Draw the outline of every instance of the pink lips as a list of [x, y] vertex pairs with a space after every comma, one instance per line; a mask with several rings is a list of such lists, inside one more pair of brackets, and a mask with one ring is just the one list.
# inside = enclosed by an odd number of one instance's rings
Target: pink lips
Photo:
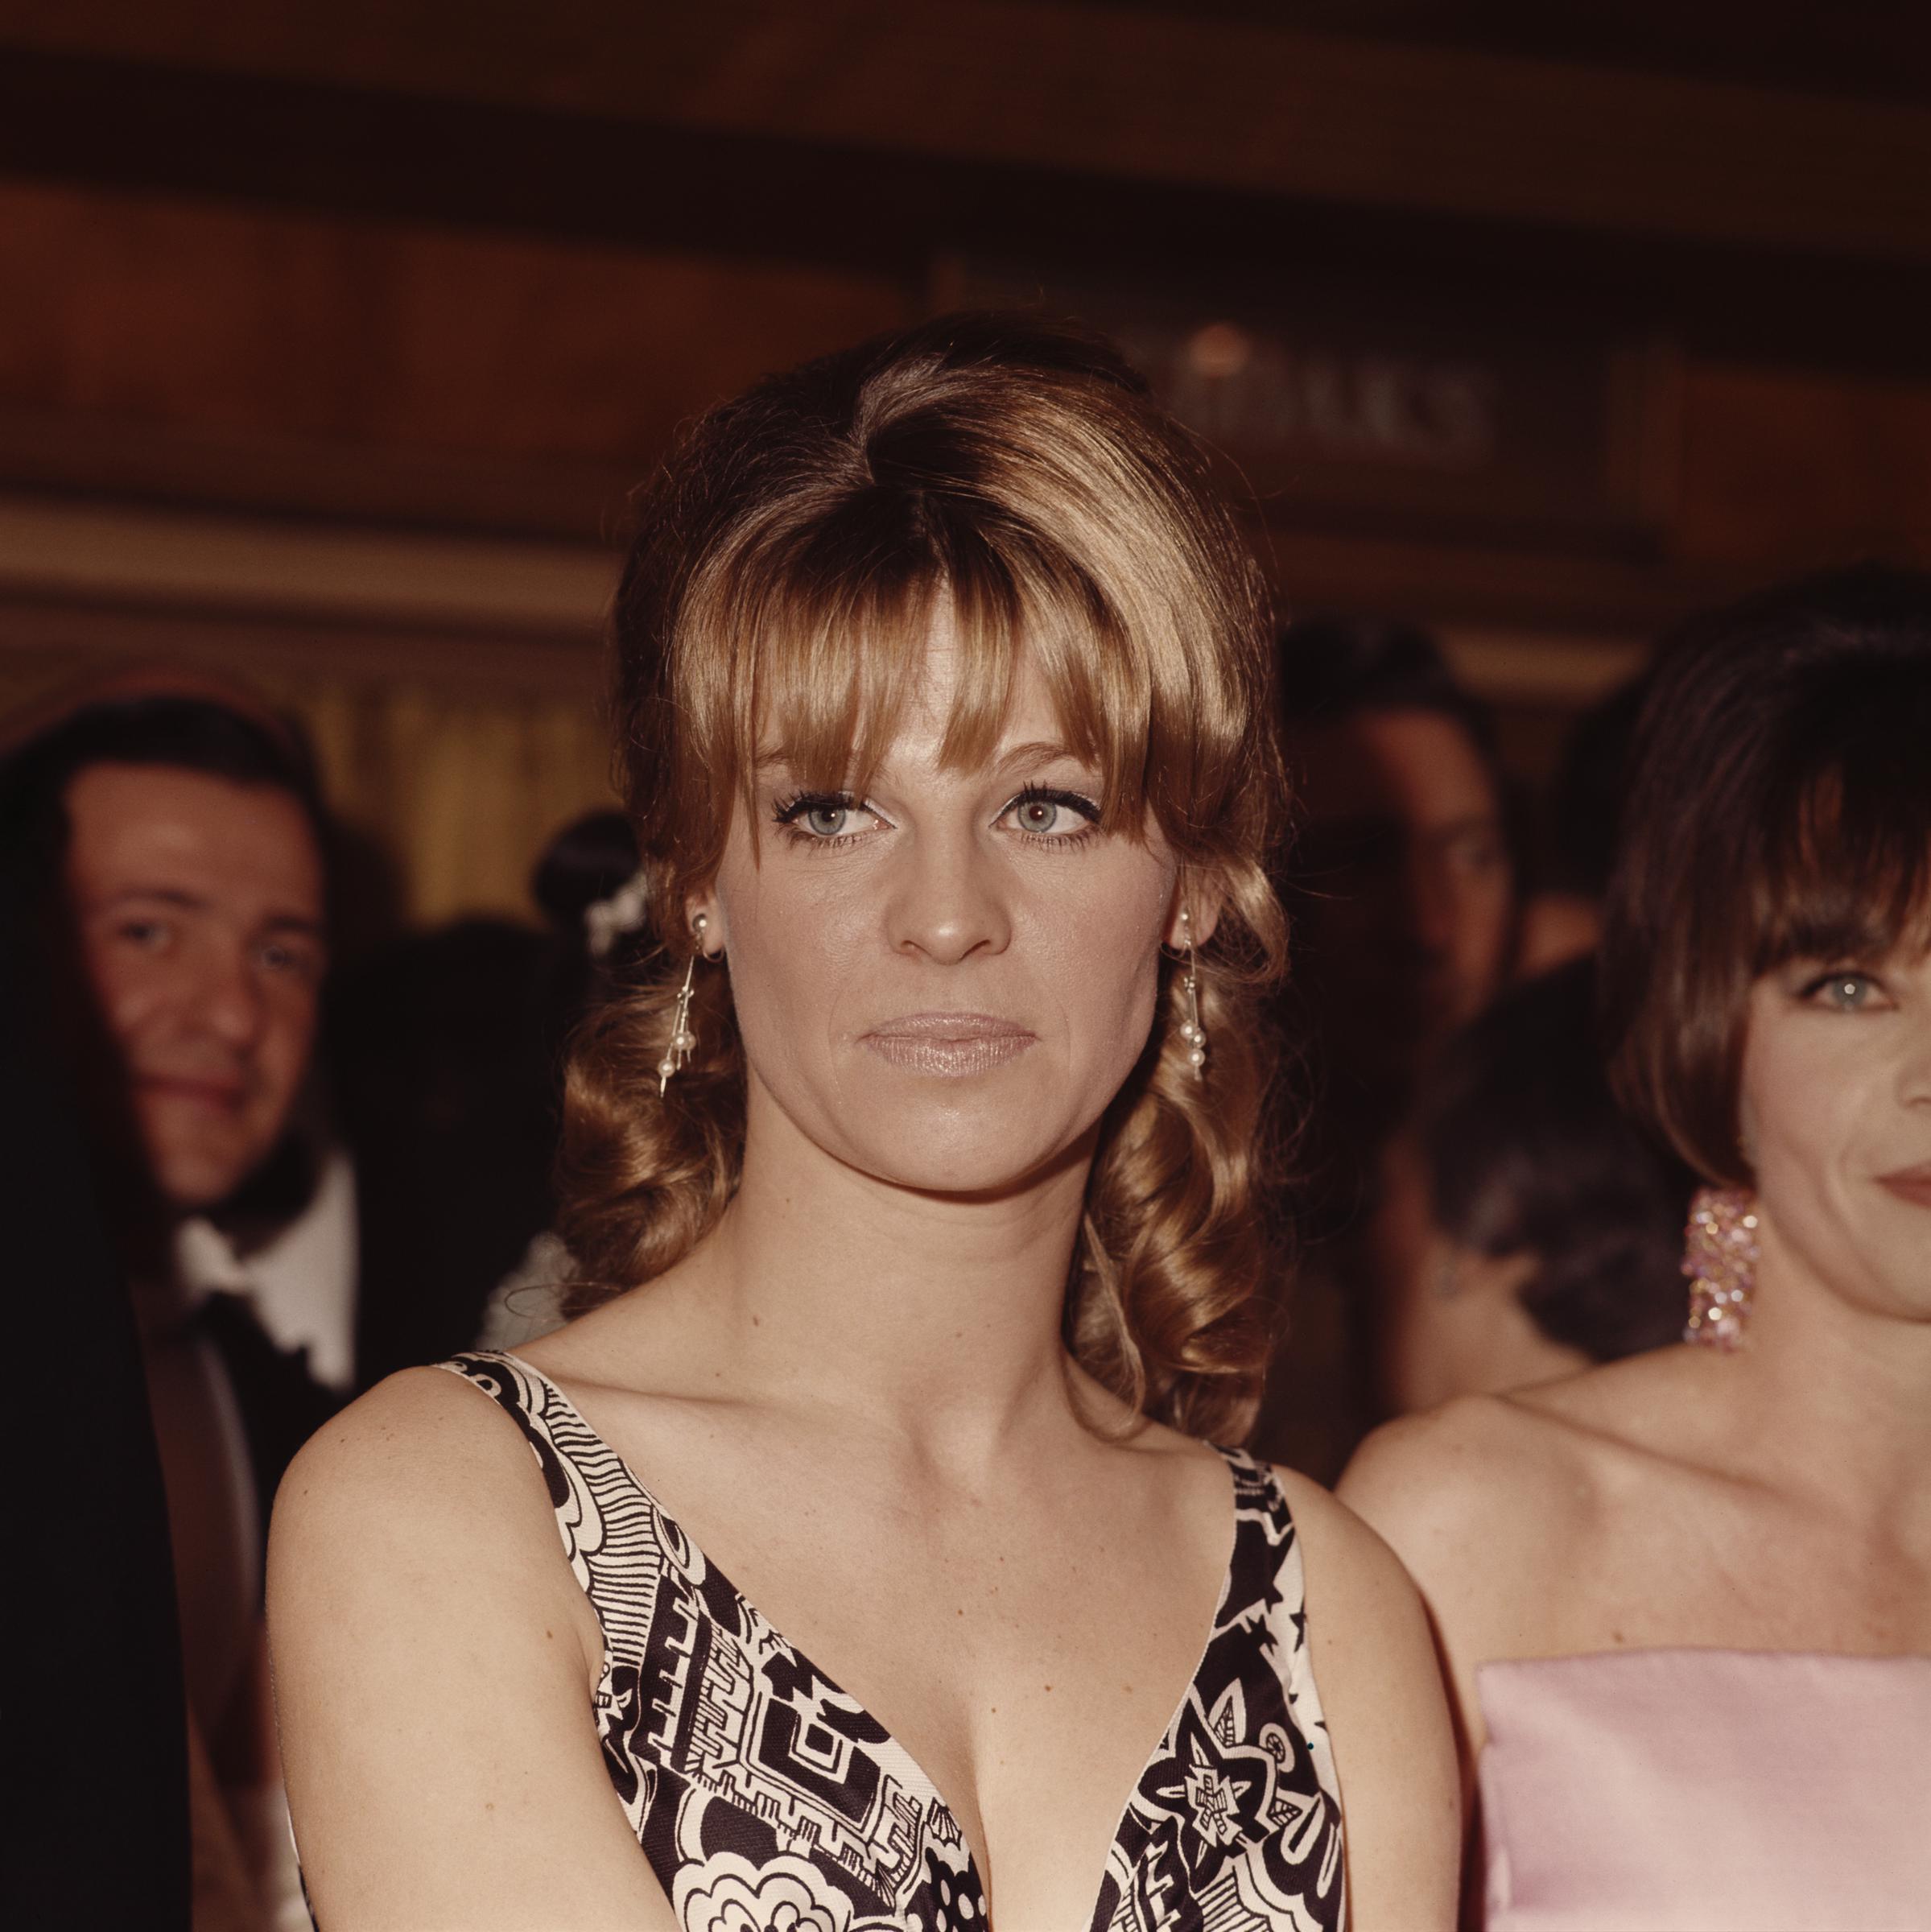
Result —
[[1879, 1183], [1899, 1196], [1921, 1206], [1931, 1208], [1931, 1162], [1878, 1177]]
[[998, 1017], [975, 1013], [921, 1013], [887, 1020], [860, 1036], [860, 1043], [889, 1062], [911, 1071], [947, 1078], [962, 1078], [986, 1072], [1017, 1057], [1036, 1042], [1037, 1036], [1024, 1027]]

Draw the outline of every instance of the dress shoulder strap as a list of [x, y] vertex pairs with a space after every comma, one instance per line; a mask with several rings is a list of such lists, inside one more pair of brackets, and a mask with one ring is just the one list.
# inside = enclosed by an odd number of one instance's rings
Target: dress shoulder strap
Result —
[[1232, 1582], [1238, 1590], [1252, 1591], [1249, 1601], [1276, 1598], [1298, 1615], [1302, 1608], [1305, 1591], [1301, 1547], [1286, 1495], [1273, 1468], [1247, 1450], [1214, 1445], [1231, 1468], [1235, 1492], [1236, 1549]]
[[1235, 1476], [1237, 1545], [1223, 1617], [1241, 1612], [1261, 1631], [1283, 1687], [1295, 1728], [1307, 1744], [1325, 1790], [1339, 1790], [1331, 1746], [1315, 1679], [1308, 1635], [1305, 1567], [1302, 1546], [1285, 1490], [1273, 1468], [1247, 1451], [1221, 1449]]
[[683, 1571], [689, 1562], [683, 1538], [610, 1445], [595, 1431], [557, 1385], [513, 1353], [477, 1351], [459, 1354], [437, 1365], [465, 1379], [497, 1403], [522, 1431], [543, 1476], [566, 1558], [604, 1629], [607, 1649], [620, 1657], [637, 1655], [645, 1642], [666, 1568]]

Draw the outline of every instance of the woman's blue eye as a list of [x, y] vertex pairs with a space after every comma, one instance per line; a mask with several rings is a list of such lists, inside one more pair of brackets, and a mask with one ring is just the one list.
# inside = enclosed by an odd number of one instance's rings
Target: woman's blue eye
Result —
[[774, 811], [776, 822], [794, 838], [807, 844], [826, 846], [844, 844], [860, 832], [856, 822], [861, 812], [873, 816], [869, 809], [849, 795], [803, 793], [775, 803]]
[[1099, 821], [1099, 807], [1075, 794], [1050, 788], [1028, 786], [1006, 808], [1002, 816], [1010, 815], [1018, 830], [1031, 836], [1058, 841], [1069, 840]]

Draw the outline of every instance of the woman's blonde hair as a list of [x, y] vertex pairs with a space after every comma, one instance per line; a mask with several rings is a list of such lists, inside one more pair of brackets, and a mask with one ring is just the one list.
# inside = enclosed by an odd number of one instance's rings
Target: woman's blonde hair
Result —
[[882, 759], [922, 663], [935, 603], [946, 601], [965, 661], [941, 757], [959, 769], [983, 762], [996, 743], [1021, 655], [1043, 675], [1069, 749], [1100, 767], [1107, 827], [1144, 838], [1151, 814], [1182, 867], [1194, 904], [1219, 903], [1219, 925], [1199, 957], [1199, 1005], [1211, 1047], [1203, 1079], [1187, 1063], [1180, 977], [1170, 967], [1148, 1048], [1104, 1118], [1067, 1294], [1063, 1332], [1075, 1359], [1137, 1410], [1193, 1433], [1239, 1436], [1249, 1422], [1272, 1331], [1263, 1107], [1273, 1063], [1256, 996], [1282, 968], [1285, 928], [1263, 863], [1281, 821], [1284, 788], [1270, 722], [1271, 633], [1264, 585], [1198, 450], [1108, 344], [1026, 319], [961, 313], [771, 378], [695, 423], [644, 493], [613, 625], [617, 754], [662, 950], [646, 979], [592, 1016], [574, 1044], [565, 1086], [559, 1228], [584, 1273], [577, 1310], [670, 1269], [714, 1227], [737, 1184], [744, 1135], [745, 1066], [724, 972], [699, 969], [691, 1011], [695, 1052], [660, 1101], [657, 1074], [692, 943], [683, 909], [719, 866], [733, 807], [753, 813], [756, 762], [777, 746], [805, 786], [862, 790]]

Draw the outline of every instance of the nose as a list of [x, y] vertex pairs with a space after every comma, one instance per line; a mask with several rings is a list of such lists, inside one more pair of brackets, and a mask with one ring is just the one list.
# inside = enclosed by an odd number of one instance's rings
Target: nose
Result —
[[1900, 1065], [1900, 1096], [1905, 1104], [1931, 1110], [1931, 1013], [1921, 1004], [1916, 1012], [1909, 1015], [1909, 1030], [1904, 1042], [1904, 1055]]
[[984, 849], [975, 829], [963, 826], [926, 832], [905, 843], [887, 903], [888, 936], [893, 950], [943, 964], [955, 964], [979, 952], [1001, 952], [1011, 939], [1011, 919], [997, 859]]
[[1405, 932], [1419, 954], [1431, 963], [1445, 959], [1451, 953], [1458, 919], [1454, 885], [1440, 855], [1430, 850], [1424, 841], [1412, 840], [1407, 860], [1404, 912]]
[[210, 949], [194, 990], [195, 1016], [207, 1033], [237, 1052], [249, 1051], [259, 1042], [266, 1017], [266, 1003], [250, 948], [220, 947]]

